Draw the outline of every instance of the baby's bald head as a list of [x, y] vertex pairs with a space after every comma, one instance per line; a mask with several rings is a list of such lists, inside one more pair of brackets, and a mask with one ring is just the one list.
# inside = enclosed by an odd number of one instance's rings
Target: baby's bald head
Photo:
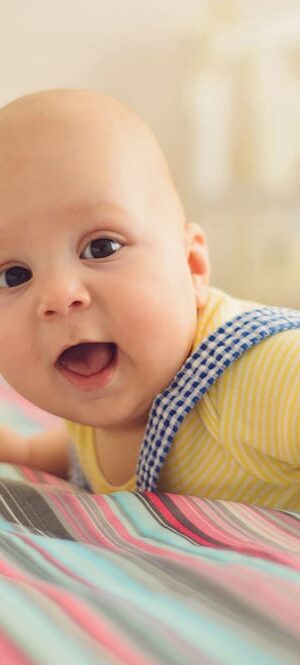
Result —
[[[130, 172], [132, 176], [132, 196], [136, 192], [144, 192], [147, 198], [145, 203], [165, 209], [168, 217], [182, 226], [184, 219], [184, 213], [167, 165], [161, 150], [152, 132], [138, 115], [122, 103], [117, 100], [94, 91], [68, 89], [45, 91], [28, 95], [11, 102], [0, 110], [0, 143], [1, 147], [0, 164], [0, 178], [4, 170], [12, 172], [26, 169], [26, 162], [43, 157], [47, 160], [50, 168], [52, 160], [59, 159], [65, 145], [64, 158], [69, 154], [70, 162], [82, 150], [88, 162], [88, 148], [98, 153], [97, 167], [104, 172], [106, 168]], [[55, 146], [58, 152], [55, 157]]]

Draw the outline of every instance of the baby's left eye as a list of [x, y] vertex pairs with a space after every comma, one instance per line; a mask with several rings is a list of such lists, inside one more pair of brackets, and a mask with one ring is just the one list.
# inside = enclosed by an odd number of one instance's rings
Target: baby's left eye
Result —
[[121, 243], [115, 240], [108, 238], [97, 238], [88, 243], [81, 254], [81, 258], [88, 259], [92, 258], [97, 259], [105, 258], [111, 255], [117, 251], [122, 247]]

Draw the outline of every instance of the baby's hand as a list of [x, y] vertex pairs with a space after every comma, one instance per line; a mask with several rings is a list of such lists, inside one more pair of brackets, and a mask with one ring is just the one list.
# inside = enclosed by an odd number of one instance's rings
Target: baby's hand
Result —
[[70, 437], [63, 424], [53, 430], [40, 432], [28, 436], [24, 436], [6, 426], [0, 426], [0, 462], [28, 466], [65, 478], [67, 477], [69, 465], [69, 459]]
[[26, 445], [26, 439], [21, 435], [17, 432], [6, 426], [0, 426], [0, 462], [3, 462], [15, 464], [26, 464], [30, 460], [26, 460], [27, 455], [29, 456], [28, 448]]

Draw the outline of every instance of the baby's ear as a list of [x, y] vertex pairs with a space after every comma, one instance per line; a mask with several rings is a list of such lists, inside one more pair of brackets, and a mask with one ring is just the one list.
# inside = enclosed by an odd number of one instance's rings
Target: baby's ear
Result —
[[196, 223], [185, 223], [185, 229], [186, 249], [187, 257], [194, 285], [196, 303], [199, 308], [204, 307], [206, 303], [208, 294], [209, 272], [209, 262], [208, 251], [205, 236], [200, 226]]

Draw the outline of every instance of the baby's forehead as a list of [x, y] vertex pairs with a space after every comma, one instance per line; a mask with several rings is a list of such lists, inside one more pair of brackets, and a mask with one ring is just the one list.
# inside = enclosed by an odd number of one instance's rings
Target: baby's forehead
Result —
[[128, 183], [132, 190], [132, 195], [139, 197], [144, 191], [155, 207], [159, 207], [166, 201], [176, 208], [177, 215], [180, 205], [165, 159], [157, 142], [151, 131], [137, 115], [118, 101], [96, 94], [77, 91], [73, 93], [65, 93], [45, 93], [22, 98], [0, 110], [0, 174], [9, 168], [13, 179], [23, 168], [25, 178], [26, 164], [36, 164], [37, 175], [40, 169], [46, 170], [57, 164], [63, 181], [66, 172], [82, 160], [92, 171], [101, 173], [103, 183], [112, 181], [112, 174]]

